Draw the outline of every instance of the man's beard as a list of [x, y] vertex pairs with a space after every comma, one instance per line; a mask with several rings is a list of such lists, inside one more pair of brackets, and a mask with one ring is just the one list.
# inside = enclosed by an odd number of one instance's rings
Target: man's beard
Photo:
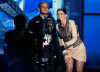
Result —
[[47, 13], [45, 13], [39, 12], [43, 15], [47, 15]]

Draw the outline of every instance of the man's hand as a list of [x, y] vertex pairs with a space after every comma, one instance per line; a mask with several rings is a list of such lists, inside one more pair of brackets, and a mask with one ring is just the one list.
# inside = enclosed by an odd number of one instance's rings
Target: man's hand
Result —
[[42, 44], [42, 49], [44, 49], [44, 41]]
[[28, 32], [31, 34], [33, 34], [33, 32], [31, 31]]
[[56, 55], [53, 57], [56, 58]]

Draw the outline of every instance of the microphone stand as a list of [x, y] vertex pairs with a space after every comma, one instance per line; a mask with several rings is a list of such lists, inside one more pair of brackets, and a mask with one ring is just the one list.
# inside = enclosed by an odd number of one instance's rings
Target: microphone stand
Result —
[[61, 63], [62, 59], [61, 61], [62, 58], [61, 55], [62, 57], [61, 53], [62, 55], [62, 51], [64, 48], [64, 46], [61, 46], [60, 49], [60, 72], [62, 72], [61, 69], [61, 65], [62, 61]]
[[60, 67], [59, 71], [61, 72], [61, 46], [60, 49], [60, 66], [58, 67]]

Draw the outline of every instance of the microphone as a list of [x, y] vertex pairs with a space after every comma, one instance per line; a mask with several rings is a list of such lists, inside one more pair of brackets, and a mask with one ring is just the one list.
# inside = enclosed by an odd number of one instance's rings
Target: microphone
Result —
[[61, 20], [59, 19], [57, 19], [57, 23], [60, 24], [61, 22]]
[[64, 46], [61, 46], [61, 49], [62, 51], [65, 50]]

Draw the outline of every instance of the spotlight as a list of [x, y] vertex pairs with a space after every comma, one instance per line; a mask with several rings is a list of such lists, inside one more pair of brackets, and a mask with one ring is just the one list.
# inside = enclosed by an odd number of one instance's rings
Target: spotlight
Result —
[[[25, 14], [19, 7], [15, 1], [11, 0], [0, 0], [0, 10], [4, 12], [6, 14], [13, 19], [14, 19], [15, 16], [19, 14], [21, 14], [25, 15]], [[27, 22], [28, 24], [29, 20], [26, 16]]]

